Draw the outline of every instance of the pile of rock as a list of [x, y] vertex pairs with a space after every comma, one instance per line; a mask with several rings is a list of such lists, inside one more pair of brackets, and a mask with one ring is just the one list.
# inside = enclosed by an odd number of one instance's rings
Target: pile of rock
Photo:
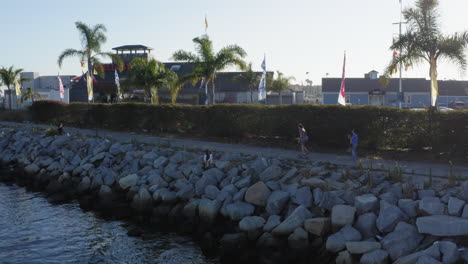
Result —
[[0, 149], [0, 159], [3, 167], [14, 165], [20, 167], [31, 180], [44, 186], [48, 192], [59, 193], [65, 191], [80, 195], [93, 193], [98, 202], [122, 193], [136, 213], [156, 218], [180, 219], [194, 223], [198, 220], [213, 225], [227, 221], [231, 223], [216, 240], [225, 251], [234, 250], [248, 244], [255, 244], [258, 249], [288, 249], [297, 252], [319, 251], [326, 249], [329, 254], [336, 256], [336, 263], [455, 263], [460, 260], [468, 261], [468, 253], [463, 250], [463, 237], [468, 235], [468, 196], [468, 182], [458, 187], [447, 188], [440, 184], [429, 190], [424, 190], [424, 184], [410, 181], [391, 183], [382, 171], [367, 171], [357, 168], [347, 168], [329, 164], [302, 164], [300, 160], [271, 159], [235, 153], [215, 153], [215, 167], [204, 171], [201, 161], [201, 153], [156, 146], [128, 144], [97, 138], [83, 138], [78, 135], [46, 137], [34, 130], [26, 128], [18, 129], [3, 128], [1, 132]]

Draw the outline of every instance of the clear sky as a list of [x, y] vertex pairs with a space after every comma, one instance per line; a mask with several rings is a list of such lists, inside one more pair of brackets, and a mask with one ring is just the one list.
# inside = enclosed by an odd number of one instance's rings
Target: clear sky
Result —
[[[288, 0], [179, 0], [175, 1], [161, 0], [83, 0], [79, 1], [47, 0], [0, 0], [0, 66], [15, 66], [44, 75], [67, 74], [80, 74], [81, 70], [78, 58], [66, 59], [62, 69], [58, 69], [57, 58], [65, 48], [81, 48], [79, 36], [73, 22], [80, 21], [90, 24], [106, 24], [108, 41], [103, 47], [104, 52], [114, 47], [129, 44], [142, 44], [153, 48], [157, 59], [164, 62], [170, 61], [173, 52], [180, 49], [193, 51], [192, 38], [204, 34], [204, 19], [207, 14], [209, 24], [208, 33], [214, 44], [216, 50], [228, 44], [237, 44], [244, 48], [248, 54], [246, 60], [253, 63], [255, 70], [260, 70], [261, 61], [266, 53], [268, 70], [279, 70], [289, 76], [294, 76], [299, 84], [305, 80], [307, 71], [314, 84], [319, 84], [328, 72], [330, 77], [340, 77], [344, 49], [347, 53], [347, 77], [362, 77], [364, 73], [374, 69], [381, 73], [392, 57], [392, 52], [387, 49], [398, 32], [398, 26], [391, 23], [399, 21], [399, 0]], [[468, 30], [466, 15], [468, 0], [441, 0], [440, 8], [442, 28], [447, 33]], [[451, 64], [440, 63], [439, 68], [439, 79], [467, 79], [467, 74]], [[404, 72], [404, 77], [428, 78], [428, 65], [424, 65]], [[413, 5], [414, 0], [403, 0], [403, 6]]]

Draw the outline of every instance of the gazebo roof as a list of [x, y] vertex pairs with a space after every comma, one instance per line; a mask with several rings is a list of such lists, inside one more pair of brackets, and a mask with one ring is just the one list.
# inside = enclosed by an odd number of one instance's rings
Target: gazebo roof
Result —
[[138, 50], [153, 50], [153, 48], [142, 45], [123, 45], [118, 47], [112, 48], [113, 50], [122, 51], [128, 51], [133, 50], [131, 51]]

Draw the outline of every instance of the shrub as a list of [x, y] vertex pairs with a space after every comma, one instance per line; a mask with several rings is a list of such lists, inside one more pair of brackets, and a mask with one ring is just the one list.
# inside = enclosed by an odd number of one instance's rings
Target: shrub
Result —
[[468, 155], [468, 111], [455, 111], [443, 113], [436, 111], [412, 111], [388, 107], [320, 105], [286, 105], [276, 106], [254, 105], [235, 105], [221, 104], [209, 106], [183, 106], [166, 104], [154, 105], [139, 103], [98, 104], [72, 103], [68, 105], [49, 101], [40, 101], [33, 104], [31, 110], [33, 121], [48, 123], [60, 120], [69, 125], [81, 124], [88, 127], [107, 128], [117, 130], [136, 130], [145, 129], [151, 132], [183, 133], [198, 136], [226, 137], [235, 139], [247, 136], [254, 137], [280, 138], [292, 141], [297, 135], [297, 124], [302, 123], [307, 130], [310, 140], [320, 146], [346, 148], [349, 143], [347, 136], [354, 127], [359, 136], [359, 146], [371, 150], [382, 149], [398, 149], [402, 148], [419, 149], [430, 147], [437, 152], [446, 152], [459, 156]]

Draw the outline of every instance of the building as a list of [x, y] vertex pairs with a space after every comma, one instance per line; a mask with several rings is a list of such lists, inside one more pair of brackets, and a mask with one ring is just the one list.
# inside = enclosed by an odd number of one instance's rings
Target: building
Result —
[[[387, 84], [379, 78], [377, 71], [371, 71], [362, 78], [346, 78], [346, 103], [353, 105], [378, 105], [393, 106], [397, 107], [399, 104], [398, 98], [399, 84], [399, 79], [395, 78], [389, 80]], [[403, 102], [401, 107], [408, 108], [418, 108], [427, 107], [431, 105], [430, 81], [422, 78], [402, 78]], [[462, 101], [468, 106], [468, 81], [438, 81], [439, 91], [439, 95], [438, 100], [439, 106], [448, 106], [451, 102], [458, 101]], [[323, 104], [337, 104], [338, 96], [341, 84], [341, 78], [322, 78]]]
[[[42, 76], [37, 72], [22, 72], [20, 76], [23, 78], [28, 78], [32, 81], [22, 83], [23, 92], [27, 91], [27, 89], [31, 88], [41, 96], [33, 98], [35, 101], [44, 100], [49, 100], [67, 103], [69, 103], [69, 92], [71, 88], [71, 81], [74, 76], [72, 75], [60, 75], [64, 89], [64, 97], [62, 100], [60, 97], [59, 86], [57, 76]], [[14, 89], [12, 89], [12, 108], [15, 109], [19, 108], [23, 108], [32, 104], [32, 101], [25, 101], [22, 105], [20, 102], [21, 97], [17, 97]], [[8, 91], [5, 91], [5, 97], [4, 104], [5, 108], [9, 108]]]
[[[219, 72], [215, 79], [215, 100], [219, 103], [243, 103], [258, 102], [258, 87], [253, 87], [252, 91], [245, 82], [237, 81], [235, 77], [243, 73], [241, 72]], [[96, 102], [109, 102], [116, 98], [117, 87], [115, 84], [115, 65], [111, 64], [104, 64], [105, 78], [95, 75], [94, 88], [94, 97]], [[118, 47], [112, 49], [122, 58], [125, 66], [123, 71], [118, 73], [120, 81], [123, 82], [126, 78], [130, 62], [135, 58], [143, 58], [147, 59], [154, 58], [152, 51], [153, 49], [143, 45], [126, 45]], [[203, 104], [205, 94], [204, 87], [201, 87], [201, 81], [195, 84], [187, 83], [180, 89], [177, 102], [188, 104]], [[87, 102], [87, 91], [85, 79], [81, 77], [78, 77], [73, 80], [73, 88], [70, 93], [70, 102]], [[165, 62], [167, 68], [173, 71], [180, 77], [193, 72], [193, 64], [185, 62]], [[144, 92], [141, 88], [126, 91], [125, 100], [144, 100]], [[165, 102], [170, 102], [170, 92], [167, 90], [159, 90], [158, 93], [160, 101]], [[267, 72], [267, 75], [273, 76], [273, 72]], [[263, 72], [257, 72], [259, 78]]]

